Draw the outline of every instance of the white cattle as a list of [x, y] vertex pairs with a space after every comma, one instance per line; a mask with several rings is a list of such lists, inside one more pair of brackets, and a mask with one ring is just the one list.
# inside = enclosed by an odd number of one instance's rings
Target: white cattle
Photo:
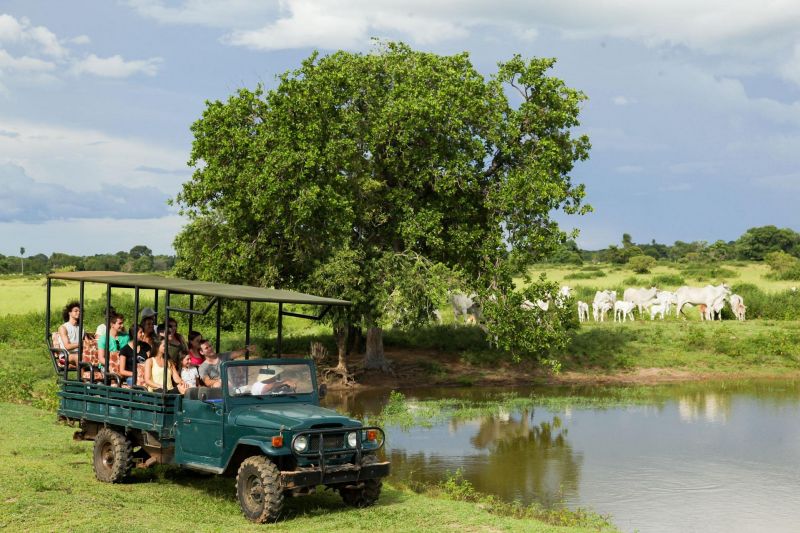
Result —
[[731, 294], [729, 301], [732, 311], [735, 317], [740, 321], [744, 321], [745, 317], [746, 307], [743, 302], [743, 298], [737, 294]]
[[625, 289], [623, 296], [623, 300], [629, 302], [633, 302], [639, 310], [640, 316], [642, 316], [643, 308], [648, 307], [657, 294], [657, 288], [652, 287], [648, 289], [642, 288], [631, 288]]
[[726, 284], [721, 284], [718, 286], [709, 285], [701, 288], [684, 286], [676, 290], [676, 316], [681, 315], [683, 306], [687, 304], [696, 305], [702, 304], [706, 306], [705, 314], [705, 318], [712, 319], [712, 314], [716, 308], [721, 309], [720, 303], [727, 299], [731, 293], [731, 289]]
[[658, 291], [655, 298], [657, 303], [664, 304], [666, 313], [669, 314], [670, 309], [672, 305], [677, 303], [677, 298], [674, 292], [666, 291]]
[[604, 321], [605, 313], [613, 308], [613, 306], [616, 301], [616, 291], [606, 290], [604, 291], [596, 291], [596, 293], [592, 304], [593, 312], [594, 321]]
[[669, 302], [663, 302], [655, 301], [649, 308], [651, 321], [654, 320], [655, 316], [659, 314], [662, 321], [665, 317], [665, 314], [669, 312]]
[[578, 301], [577, 303], [579, 322], [583, 322], [588, 321], [589, 315], [589, 306], [586, 302]]
[[480, 307], [475, 299], [477, 295], [473, 294], [469, 296], [457, 293], [453, 293], [450, 297], [450, 302], [453, 309], [455, 323], [457, 323], [460, 316], [463, 316], [464, 323], [466, 324], [470, 315], [476, 319], [480, 317]]
[[636, 307], [636, 303], [622, 300], [615, 302], [614, 307], [614, 322], [618, 321], [618, 315], [619, 317], [619, 321], [624, 322], [627, 318], [629, 316], [632, 322], [634, 319], [633, 311]]
[[[535, 306], [539, 307], [543, 311], [548, 311], [551, 303], [550, 299], [546, 300], [541, 300], [537, 299], [535, 302], [525, 299], [521, 305], [522, 309], [531, 310]], [[563, 307], [566, 303], [567, 299], [571, 296], [572, 289], [568, 286], [562, 286], [555, 298], [555, 304], [560, 307]]]

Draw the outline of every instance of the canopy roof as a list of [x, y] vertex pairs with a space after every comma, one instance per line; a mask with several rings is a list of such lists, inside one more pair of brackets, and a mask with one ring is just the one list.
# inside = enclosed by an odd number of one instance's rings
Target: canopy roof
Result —
[[234, 300], [317, 305], [335, 305], [339, 306], [350, 305], [350, 301], [315, 296], [292, 291], [257, 287], [163, 277], [154, 275], [125, 273], [106, 271], [83, 271], [48, 274], [48, 278], [74, 281], [78, 281], [108, 284], [114, 287], [168, 290], [172, 293], [179, 294], [195, 294]]

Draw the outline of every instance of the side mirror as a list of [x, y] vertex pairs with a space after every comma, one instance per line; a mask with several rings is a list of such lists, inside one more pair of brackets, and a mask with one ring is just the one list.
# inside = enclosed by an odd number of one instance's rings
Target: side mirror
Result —
[[322, 399], [327, 395], [327, 386], [326, 384], [322, 384], [320, 385], [319, 386], [319, 391], [318, 389], [319, 398]]

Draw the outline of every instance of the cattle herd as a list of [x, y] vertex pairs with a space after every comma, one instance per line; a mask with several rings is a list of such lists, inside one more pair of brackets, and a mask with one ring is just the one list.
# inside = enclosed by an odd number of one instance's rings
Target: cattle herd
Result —
[[[604, 322], [608, 312], [614, 310], [614, 321], [634, 320], [633, 310], [637, 308], [641, 319], [645, 310], [649, 312], [652, 321], [657, 315], [662, 319], [670, 313], [671, 307], [675, 304], [675, 316], [682, 316], [685, 305], [697, 306], [701, 319], [708, 320], [721, 319], [721, 313], [725, 303], [729, 303], [732, 312], [739, 321], [745, 320], [746, 308], [742, 297], [731, 293], [731, 288], [724, 284], [716, 286], [694, 287], [685, 286], [678, 288], [675, 292], [661, 291], [654, 287], [648, 288], [629, 288], [624, 291], [622, 299], [618, 301], [616, 291], [606, 290], [596, 292], [592, 305], [592, 315], [595, 321]], [[579, 320], [583, 322], [588, 320], [588, 302], [577, 301]]]
[[[617, 292], [612, 290], [597, 291], [591, 306], [593, 321], [604, 322], [609, 311], [614, 311], [614, 321], [634, 321], [634, 311], [638, 310], [640, 318], [648, 311], [652, 321], [657, 317], [664, 319], [675, 305], [675, 316], [685, 316], [683, 310], [688, 305], [697, 307], [700, 312], [701, 320], [721, 320], [722, 309], [727, 301], [734, 316], [744, 322], [746, 309], [742, 296], [733, 293], [725, 283], [716, 286], [694, 287], [684, 286], [679, 288], [674, 292], [658, 290], [654, 287], [648, 288], [629, 288], [624, 291], [621, 299], [617, 299]], [[480, 320], [480, 307], [475, 295], [451, 294], [450, 301], [456, 322], [462, 317], [464, 322], [474, 324]], [[526, 310], [531, 310], [537, 307], [547, 312], [551, 305], [562, 307], [567, 304], [571, 295], [571, 287], [563, 286], [553, 301], [534, 301], [524, 300], [520, 307]], [[589, 321], [589, 303], [578, 300], [577, 305], [579, 322]], [[436, 311], [437, 322], [441, 322], [441, 315]]]

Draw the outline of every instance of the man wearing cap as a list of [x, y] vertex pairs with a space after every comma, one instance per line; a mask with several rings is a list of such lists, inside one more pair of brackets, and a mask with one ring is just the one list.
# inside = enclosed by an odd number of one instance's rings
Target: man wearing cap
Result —
[[239, 359], [243, 358], [246, 353], [258, 353], [258, 348], [252, 345], [243, 349], [217, 354], [211, 342], [206, 339], [200, 346], [200, 352], [206, 360], [199, 367], [200, 378], [207, 387], [221, 387], [220, 362], [225, 361]]

